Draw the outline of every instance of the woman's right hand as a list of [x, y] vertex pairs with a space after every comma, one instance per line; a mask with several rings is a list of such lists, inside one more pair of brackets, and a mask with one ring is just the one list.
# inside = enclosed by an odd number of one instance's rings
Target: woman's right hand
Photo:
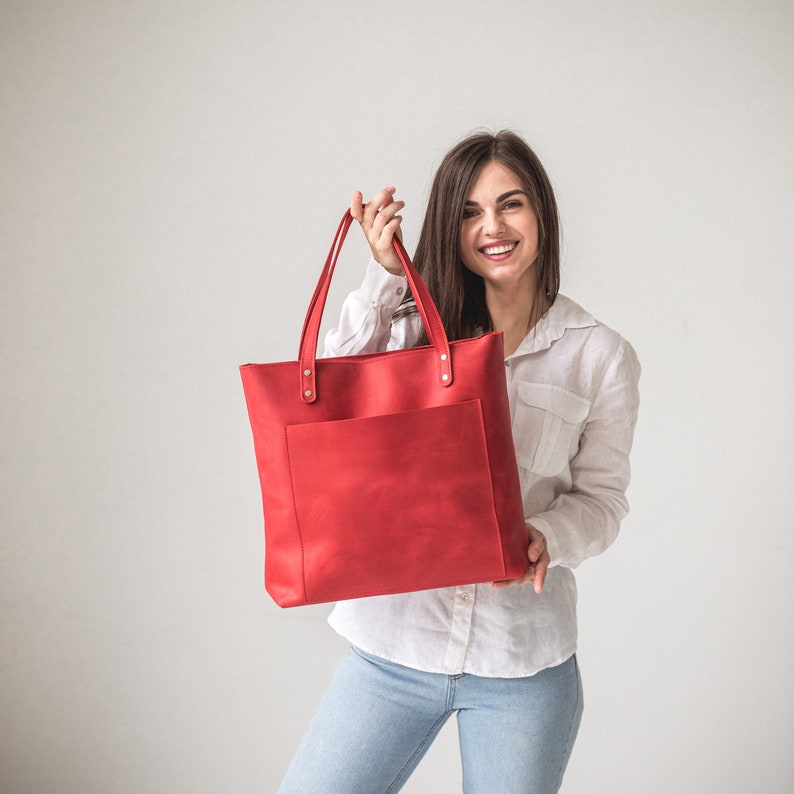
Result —
[[397, 214], [405, 205], [404, 201], [394, 201], [395, 186], [385, 188], [378, 193], [367, 203], [363, 205], [363, 197], [360, 191], [353, 192], [350, 209], [352, 217], [361, 224], [375, 260], [379, 262], [386, 270], [395, 275], [403, 275], [403, 268], [392, 244], [393, 235], [397, 234], [401, 238], [400, 225], [403, 218]]

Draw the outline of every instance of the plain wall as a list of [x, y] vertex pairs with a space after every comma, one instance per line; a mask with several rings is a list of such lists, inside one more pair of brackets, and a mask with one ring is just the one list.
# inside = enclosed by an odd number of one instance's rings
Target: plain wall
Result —
[[[446, 149], [473, 129], [514, 127], [536, 148], [556, 187], [564, 224], [563, 291], [632, 341], [643, 363], [641, 414], [633, 458], [632, 511], [614, 548], [580, 568], [580, 656], [587, 708], [564, 793], [781, 792], [794, 790], [791, 656], [794, 644], [792, 406], [794, 15], [790, 1], [500, 2], [406, 0], [402, 3], [106, 0], [47, 2], [7, 0], [0, 5], [0, 371], [1, 419], [0, 540], [0, 790], [5, 794], [115, 794], [272, 792], [346, 644], [324, 622], [328, 607], [281, 611], [264, 594], [260, 494], [237, 364], [295, 358], [300, 325], [335, 226], [352, 193], [395, 184], [404, 200], [406, 243], [415, 244], [432, 173]], [[405, 791], [432, 794], [460, 791], [456, 736], [450, 724]], [[328, 313], [360, 280], [367, 252], [355, 228]]]

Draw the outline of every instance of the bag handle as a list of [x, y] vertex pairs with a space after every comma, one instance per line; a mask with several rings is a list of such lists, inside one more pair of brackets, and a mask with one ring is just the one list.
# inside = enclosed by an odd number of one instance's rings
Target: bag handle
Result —
[[[353, 219], [348, 209], [341, 219], [318, 282], [310, 302], [302, 331], [299, 350], [300, 392], [305, 403], [313, 403], [317, 398], [317, 387], [315, 371], [317, 343], [322, 316], [335, 267], [344, 241]], [[439, 313], [425, 285], [396, 233], [392, 239], [394, 249], [402, 265], [430, 342], [436, 353], [437, 373], [440, 386], [452, 385], [453, 377], [449, 343]]]

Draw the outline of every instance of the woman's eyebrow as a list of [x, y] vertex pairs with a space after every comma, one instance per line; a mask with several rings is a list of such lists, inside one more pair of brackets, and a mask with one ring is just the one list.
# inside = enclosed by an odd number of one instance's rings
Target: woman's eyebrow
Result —
[[[496, 204], [512, 196], [517, 194], [521, 194], [526, 196], [526, 192], [521, 189], [515, 189], [504, 193], [497, 197]], [[480, 206], [477, 202], [469, 200], [464, 201], [464, 206]]]

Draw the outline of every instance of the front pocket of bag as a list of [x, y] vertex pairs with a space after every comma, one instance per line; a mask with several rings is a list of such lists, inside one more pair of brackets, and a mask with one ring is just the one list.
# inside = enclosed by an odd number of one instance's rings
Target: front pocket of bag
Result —
[[307, 600], [334, 600], [344, 597], [438, 587], [498, 578], [504, 568], [499, 529], [496, 519], [480, 401], [473, 401], [367, 418], [294, 425], [286, 428], [295, 511], [303, 546], [304, 578]]
[[541, 476], [553, 476], [562, 472], [576, 452], [582, 425], [589, 414], [591, 401], [557, 385], [521, 381], [518, 385], [518, 398], [514, 428], [519, 465]]

